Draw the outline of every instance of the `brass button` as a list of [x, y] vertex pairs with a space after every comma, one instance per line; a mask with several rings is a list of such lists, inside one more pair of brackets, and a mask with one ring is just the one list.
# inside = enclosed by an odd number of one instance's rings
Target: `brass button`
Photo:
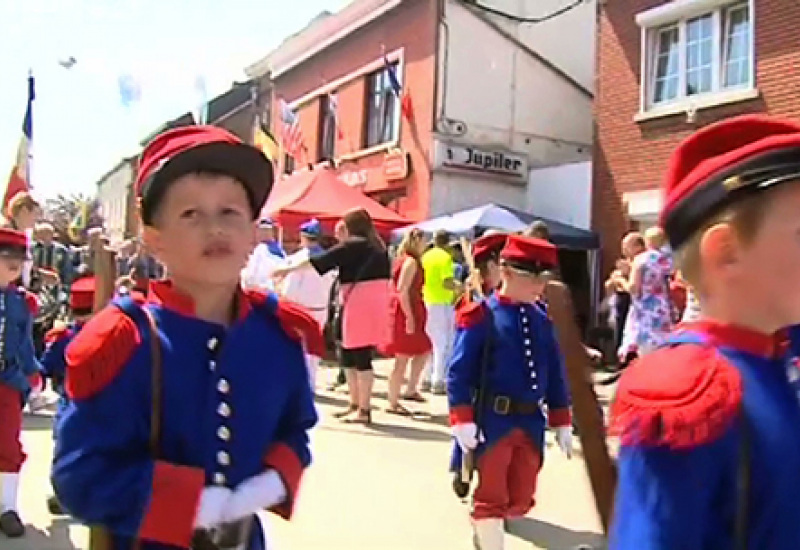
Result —
[[213, 483], [216, 485], [223, 485], [226, 483], [226, 479], [225, 475], [219, 472], [213, 474]]
[[215, 351], [217, 347], [219, 342], [217, 338], [216, 337], [212, 337], [208, 340], [207, 344], [207, 348], [211, 351]]
[[230, 407], [225, 403], [223, 402], [219, 404], [217, 411], [219, 415], [226, 418], [230, 416], [231, 412], [231, 411]]
[[218, 464], [224, 466], [228, 466], [230, 463], [230, 457], [228, 453], [224, 451], [219, 451], [217, 454], [217, 460]]
[[218, 383], [217, 388], [220, 393], [226, 394], [228, 393], [230, 389], [230, 385], [228, 381], [226, 379], [222, 378], [223, 379], [220, 379]]
[[217, 431], [218, 438], [224, 441], [228, 441], [230, 438], [230, 430], [226, 427], [224, 426], [220, 426]]

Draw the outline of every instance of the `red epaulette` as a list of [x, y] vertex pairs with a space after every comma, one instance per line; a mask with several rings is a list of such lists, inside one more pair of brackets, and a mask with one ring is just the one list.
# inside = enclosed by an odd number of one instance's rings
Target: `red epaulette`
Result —
[[49, 330], [45, 335], [45, 344], [51, 344], [66, 337], [70, 334], [70, 330], [69, 326], [65, 325], [60, 325], [62, 326], [57, 326]]
[[463, 329], [472, 327], [478, 325], [483, 320], [485, 315], [483, 302], [479, 301], [475, 302], [468, 302], [459, 307], [456, 311], [456, 323], [457, 327]]
[[[308, 354], [318, 357], [324, 356], [326, 352], [326, 346], [321, 326], [303, 306], [286, 300], [279, 299], [275, 314], [282, 328], [291, 339], [301, 343]], [[269, 294], [257, 291], [246, 291], [246, 295], [256, 304], [265, 302]]]
[[642, 446], [664, 446], [675, 449], [694, 448], [718, 439], [730, 426], [738, 415], [742, 398], [743, 386], [739, 371], [713, 347], [685, 344], [661, 349], [633, 362], [625, 371], [620, 380], [616, 397], [611, 406], [610, 434], [620, 436], [623, 445]]
[[25, 300], [27, 306], [31, 314], [35, 316], [38, 312], [40, 304], [37, 296], [21, 287], [20, 292], [22, 293]]
[[66, 352], [67, 373], [66, 382], [66, 392], [71, 399], [84, 399], [92, 397], [108, 386], [118, 375], [141, 343], [141, 337], [135, 322], [116, 306], [108, 306], [90, 320], [86, 324], [67, 347]]

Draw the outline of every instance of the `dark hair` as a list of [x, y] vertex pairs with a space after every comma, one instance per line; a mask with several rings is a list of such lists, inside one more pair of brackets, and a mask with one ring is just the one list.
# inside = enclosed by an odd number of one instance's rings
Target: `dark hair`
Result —
[[450, 241], [450, 237], [449, 233], [445, 230], [437, 230], [434, 235], [434, 242], [435, 246], [443, 248], [448, 246]]
[[365, 238], [372, 244], [378, 248], [385, 250], [386, 248], [385, 244], [378, 234], [370, 215], [364, 208], [357, 208], [347, 212], [343, 217], [343, 221], [348, 232], [352, 236], [359, 236]]
[[536, 220], [523, 232], [524, 236], [530, 237], [537, 238], [549, 241], [551, 237], [550, 234], [549, 228], [546, 223], [541, 220]]

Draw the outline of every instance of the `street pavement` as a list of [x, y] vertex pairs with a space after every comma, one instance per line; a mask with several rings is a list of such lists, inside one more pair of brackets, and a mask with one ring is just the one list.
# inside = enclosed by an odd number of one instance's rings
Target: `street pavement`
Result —
[[[447, 468], [451, 444], [444, 397], [430, 397], [429, 404], [417, 405], [418, 417], [410, 419], [384, 413], [389, 361], [379, 361], [372, 427], [346, 425], [333, 418], [331, 413], [347, 404], [344, 393], [319, 390], [317, 399], [322, 420], [312, 435], [314, 462], [304, 478], [293, 520], [289, 523], [270, 515], [269, 529], [274, 550], [466, 550], [472, 549], [467, 505], [452, 494]], [[567, 550], [581, 544], [601, 545], [600, 529], [579, 447], [573, 460], [564, 458], [548, 433], [545, 463], [539, 478], [536, 507], [527, 517], [510, 524], [506, 550], [540, 549]], [[86, 529], [68, 519], [50, 516], [45, 501], [50, 492], [48, 474], [52, 454], [51, 419], [46, 415], [26, 416], [24, 443], [29, 456], [23, 474], [21, 489], [21, 514], [29, 526], [26, 538], [9, 541], [0, 536], [1, 550], [85, 550], [89, 544]], [[320, 372], [320, 387], [330, 372]]]

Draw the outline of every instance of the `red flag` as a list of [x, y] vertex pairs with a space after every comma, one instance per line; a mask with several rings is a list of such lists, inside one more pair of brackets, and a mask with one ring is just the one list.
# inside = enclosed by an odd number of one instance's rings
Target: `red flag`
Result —
[[31, 189], [30, 180], [30, 173], [29, 158], [32, 139], [32, 108], [35, 95], [34, 78], [31, 74], [28, 78], [28, 97], [26, 110], [22, 128], [22, 135], [18, 148], [16, 160], [3, 195], [2, 213], [6, 215], [9, 203], [14, 196], [21, 192], [26, 192]]

